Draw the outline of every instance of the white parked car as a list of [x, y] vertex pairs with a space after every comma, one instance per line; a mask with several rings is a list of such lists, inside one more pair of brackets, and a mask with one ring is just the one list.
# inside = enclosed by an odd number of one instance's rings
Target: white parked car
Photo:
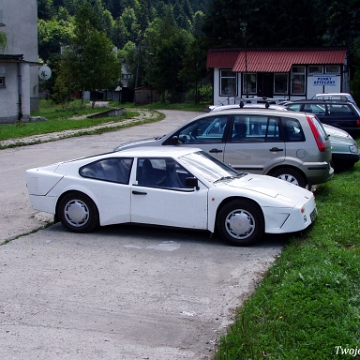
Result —
[[347, 93], [318, 93], [312, 97], [312, 99], [317, 100], [327, 100], [334, 101], [332, 100], [339, 101], [347, 101], [352, 103], [356, 105], [356, 103], [354, 99], [351, 94]]
[[360, 160], [360, 150], [354, 138], [346, 131], [336, 127], [327, 124], [323, 124], [324, 129], [329, 136], [332, 148], [332, 166], [336, 171], [350, 168], [354, 166], [354, 164]]
[[99, 226], [122, 223], [137, 223], [203, 230], [213, 233], [216, 229], [223, 240], [235, 245], [251, 245], [260, 240], [264, 233], [281, 234], [301, 231], [305, 229], [314, 221], [317, 211], [313, 193], [305, 189], [270, 176], [240, 173], [197, 148], [168, 146], [170, 147], [142, 147], [63, 162], [26, 171], [26, 182], [32, 206], [37, 210], [53, 214], [67, 229], [77, 232], [88, 232]]

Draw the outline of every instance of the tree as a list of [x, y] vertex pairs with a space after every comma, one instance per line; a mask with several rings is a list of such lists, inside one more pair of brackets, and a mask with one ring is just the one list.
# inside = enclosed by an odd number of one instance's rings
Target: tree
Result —
[[209, 10], [209, 16], [206, 18], [203, 29], [208, 41], [210, 47], [244, 47], [244, 41], [243, 31], [246, 26], [246, 45], [250, 47], [308, 47], [321, 46], [323, 42], [323, 36], [326, 30], [326, 20], [324, 8], [324, 1], [318, 0], [304, 0], [300, 2], [297, 0], [271, 0], [267, 1], [253, 0], [213, 0]]
[[196, 37], [187, 49], [185, 54], [185, 58], [183, 62], [183, 68], [180, 70], [179, 75], [180, 79], [190, 88], [193, 88], [195, 91], [195, 103], [197, 104], [199, 101], [199, 88], [202, 80], [206, 77], [207, 71], [205, 64], [206, 64], [207, 50], [202, 47], [200, 41]]
[[52, 0], [39, 0], [37, 1], [38, 11], [38, 18], [41, 19], [45, 20], [49, 20], [54, 16], [55, 12]]
[[57, 82], [62, 89], [66, 88], [70, 91], [80, 90], [93, 92], [98, 89], [107, 89], [108, 87], [117, 85], [118, 80], [121, 74], [121, 64], [117, 59], [117, 55], [114, 51], [114, 46], [106, 36], [105, 32], [98, 30], [99, 23], [97, 15], [90, 4], [86, 2], [80, 7], [75, 19], [75, 25], [74, 36], [69, 47], [65, 51], [60, 64], [60, 73]]
[[193, 23], [192, 33], [193, 39], [186, 51], [185, 57], [183, 63], [183, 68], [180, 70], [179, 75], [180, 79], [190, 88], [194, 90], [195, 94], [195, 103], [197, 104], [200, 99], [199, 89], [202, 82], [206, 77], [207, 73], [206, 64], [207, 52], [207, 48], [204, 43], [201, 28], [205, 15], [199, 11], [194, 14], [192, 23]]
[[54, 19], [47, 21], [41, 19], [38, 20], [39, 54], [40, 58], [44, 60], [48, 63], [50, 63], [57, 60], [60, 54], [61, 46], [69, 44], [73, 35], [74, 30], [71, 22], [62, 20], [58, 21]]
[[150, 25], [145, 34], [145, 47], [144, 76], [145, 82], [155, 89], [159, 90], [163, 95], [163, 101], [166, 90], [174, 97], [176, 94], [185, 90], [185, 84], [179, 76], [179, 73], [182, 68], [187, 49], [192, 39], [190, 33], [177, 27], [174, 19], [164, 18], [162, 19], [158, 18]]

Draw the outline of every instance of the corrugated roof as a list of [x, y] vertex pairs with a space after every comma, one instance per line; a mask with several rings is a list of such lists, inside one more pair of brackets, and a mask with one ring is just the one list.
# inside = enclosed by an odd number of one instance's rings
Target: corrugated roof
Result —
[[251, 49], [247, 50], [237, 50], [237, 59], [231, 66], [231, 61], [236, 51], [232, 50], [230, 51], [208, 52], [208, 68], [222, 68], [231, 67], [234, 72], [290, 72], [292, 65], [307, 65], [312, 64], [316, 65], [329, 64], [344, 64], [346, 56], [347, 49], [331, 49], [285, 50], [255, 50]]
[[218, 51], [210, 51], [208, 52], [207, 61], [207, 68], [232, 68], [234, 65], [237, 59], [240, 52], [239, 50], [222, 50]]

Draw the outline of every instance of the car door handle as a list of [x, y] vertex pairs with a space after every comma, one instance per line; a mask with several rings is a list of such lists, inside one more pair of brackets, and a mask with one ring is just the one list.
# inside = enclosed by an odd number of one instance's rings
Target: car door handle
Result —
[[222, 150], [214, 148], [214, 149], [209, 150], [209, 153], [221, 153], [222, 151]]
[[132, 193], [132, 194], [137, 195], [147, 195], [147, 193], [145, 192], [137, 191], [133, 190]]
[[269, 151], [272, 152], [276, 152], [283, 151], [283, 149], [280, 149], [276, 147], [271, 148]]

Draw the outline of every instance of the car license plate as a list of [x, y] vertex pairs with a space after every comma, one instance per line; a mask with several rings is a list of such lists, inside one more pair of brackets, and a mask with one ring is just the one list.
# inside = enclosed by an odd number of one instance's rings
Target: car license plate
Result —
[[317, 211], [316, 206], [312, 212], [311, 211], [310, 217], [312, 223], [315, 219], [317, 215]]

